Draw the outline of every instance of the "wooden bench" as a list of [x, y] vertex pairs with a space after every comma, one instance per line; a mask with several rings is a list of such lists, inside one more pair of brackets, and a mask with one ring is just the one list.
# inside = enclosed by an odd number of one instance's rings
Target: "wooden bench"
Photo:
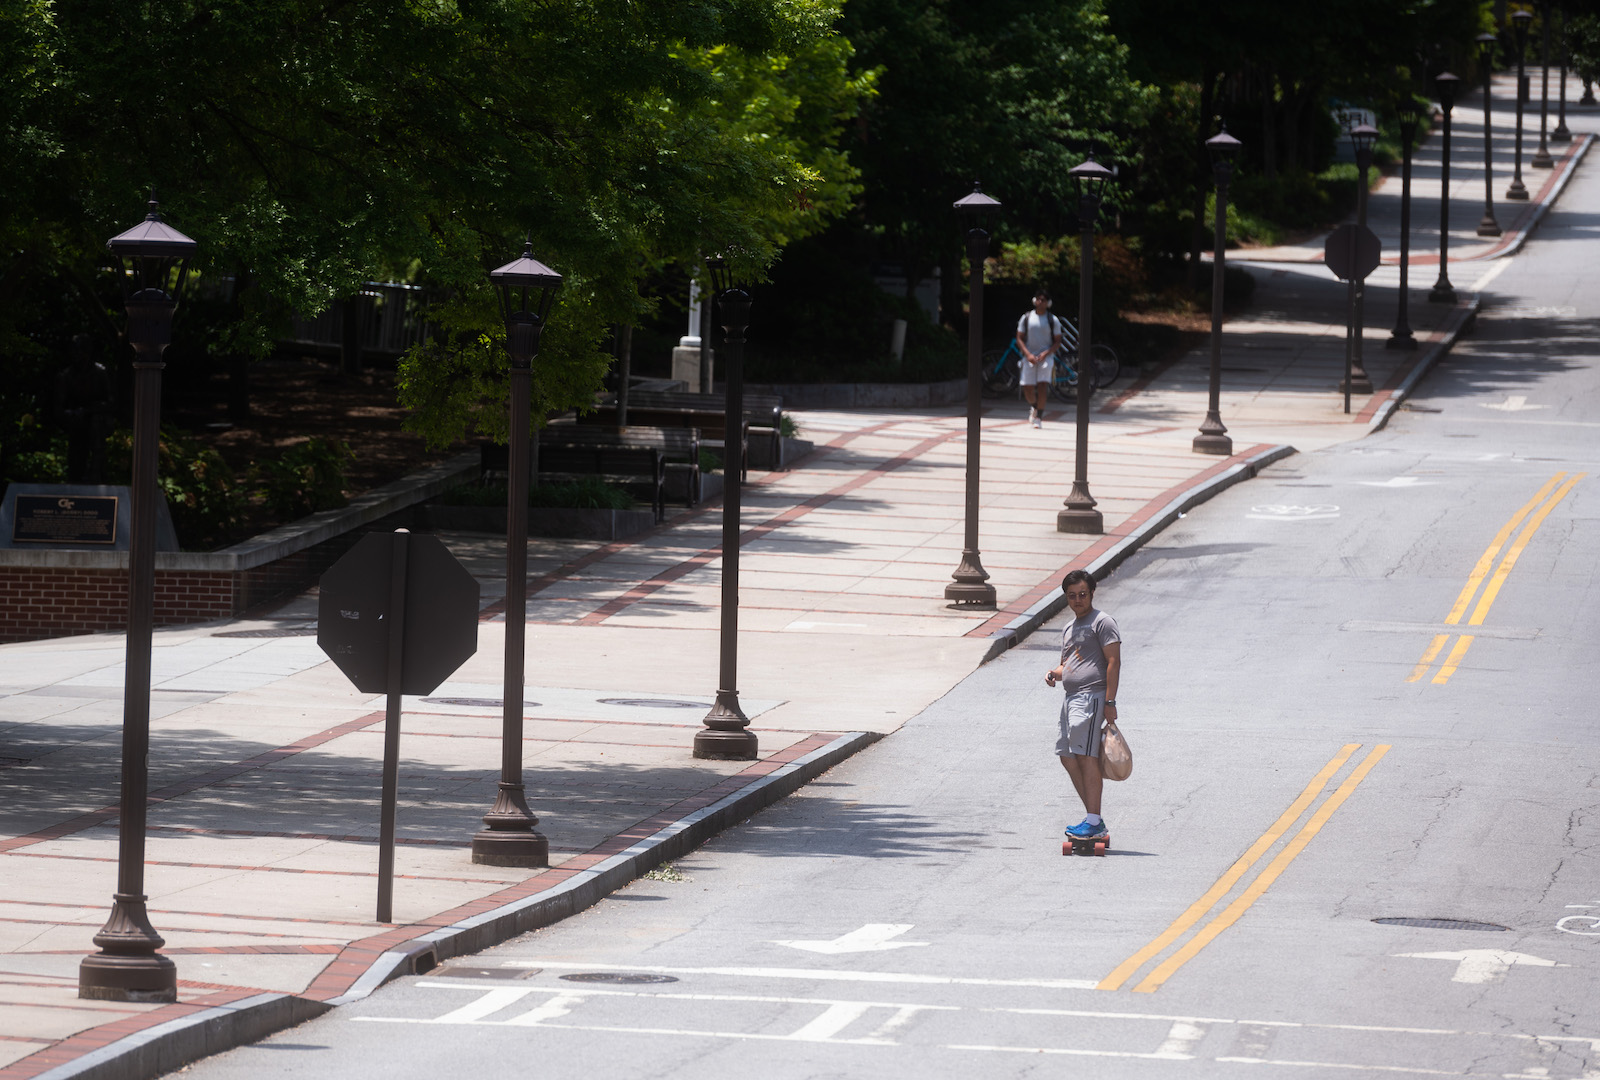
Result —
[[[664, 427], [694, 427], [700, 429], [706, 442], [726, 441], [724, 401], [721, 396], [657, 391], [634, 391], [629, 395], [628, 416], [630, 423], [640, 423]], [[776, 467], [782, 468], [781, 408], [782, 398], [770, 395], [745, 395], [741, 434], [742, 462], [741, 479], [747, 478], [749, 465], [748, 445], [751, 434], [772, 440], [772, 460]], [[596, 412], [579, 416], [579, 424], [615, 424], [617, 404], [613, 396], [600, 402]]]
[[[567, 481], [580, 476], [598, 476], [608, 482], [646, 486], [658, 521], [664, 518], [667, 474], [674, 472], [684, 475], [685, 501], [692, 506], [701, 499], [700, 436], [698, 429], [633, 426], [621, 429], [559, 422], [539, 431], [537, 448], [530, 447], [531, 467], [541, 481]], [[480, 468], [483, 475], [507, 475], [508, 447], [490, 442], [480, 443]]]
[[681, 473], [684, 477], [683, 489], [686, 505], [695, 506], [701, 499], [701, 473], [700, 469], [701, 431], [695, 428], [631, 425], [620, 428], [588, 424], [556, 423], [540, 431], [540, 453], [549, 445], [586, 446], [609, 445], [652, 448], [662, 452], [667, 473]]

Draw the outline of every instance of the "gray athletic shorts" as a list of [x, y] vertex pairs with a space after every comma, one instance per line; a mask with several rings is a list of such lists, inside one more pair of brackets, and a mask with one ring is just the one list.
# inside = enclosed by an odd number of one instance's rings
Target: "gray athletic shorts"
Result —
[[1102, 754], [1105, 696], [1102, 692], [1085, 691], [1065, 696], [1059, 717], [1059, 734], [1056, 750], [1057, 756], [1073, 755], [1099, 758]]

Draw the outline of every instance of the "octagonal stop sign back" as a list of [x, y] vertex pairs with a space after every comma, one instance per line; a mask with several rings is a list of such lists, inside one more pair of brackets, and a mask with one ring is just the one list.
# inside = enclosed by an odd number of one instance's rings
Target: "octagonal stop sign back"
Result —
[[406, 545], [401, 692], [410, 696], [431, 693], [476, 651], [480, 592], [478, 583], [435, 536], [408, 533], [368, 533], [320, 578], [317, 643], [361, 692], [378, 694], [388, 691], [387, 675], [392, 578], [397, 536], [404, 536]]

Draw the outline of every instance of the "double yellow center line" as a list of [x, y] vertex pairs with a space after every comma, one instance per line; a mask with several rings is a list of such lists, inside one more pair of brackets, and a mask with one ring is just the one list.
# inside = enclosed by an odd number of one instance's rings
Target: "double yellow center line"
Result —
[[[1475, 565], [1445, 621], [1447, 625], [1459, 625], [1476, 596], [1477, 602], [1468, 620], [1469, 627], [1482, 625], [1507, 578], [1530, 541], [1549, 514], [1587, 473], [1580, 473], [1569, 476], [1564, 471], [1550, 478], [1535, 495], [1502, 526]], [[1473, 642], [1476, 635], [1465, 634], [1458, 636], [1431, 682], [1440, 685], [1448, 683]], [[1434, 636], [1406, 681], [1416, 683], [1426, 676], [1453, 635], [1445, 633]], [[1520, 525], [1522, 529], [1502, 558], [1500, 553]], [[1484, 585], [1481, 597], [1477, 592]]]
[[[1154, 939], [1122, 963], [1097, 985], [1098, 990], [1122, 989], [1145, 965], [1168, 949], [1211, 912], [1298, 821], [1362, 745], [1348, 743], [1324, 766], [1272, 826], [1215, 882], [1207, 892]], [[1152, 993], [1237, 920], [1265, 893], [1390, 749], [1389, 745], [1374, 746], [1331, 796], [1326, 799], [1261, 872], [1226, 906], [1132, 988], [1135, 992]]]

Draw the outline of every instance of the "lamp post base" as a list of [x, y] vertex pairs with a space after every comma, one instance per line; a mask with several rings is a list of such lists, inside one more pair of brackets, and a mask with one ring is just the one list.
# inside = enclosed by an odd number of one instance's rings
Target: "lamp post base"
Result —
[[1409, 328], [1402, 330], [1393, 330], [1391, 336], [1385, 343], [1385, 348], [1393, 350], [1413, 350], [1417, 348], [1418, 344], [1413, 332]]
[[945, 588], [944, 597], [955, 605], [989, 607], [997, 607], [997, 594], [995, 588], [988, 583], [989, 576], [982, 566], [979, 552], [970, 548], [963, 551], [961, 563], [952, 575], [953, 580]]
[[[1231, 437], [1224, 434], [1202, 432], [1194, 437], [1192, 445], [1193, 452], [1213, 455], [1228, 456], [1232, 454], [1233, 448]], [[1058, 531], [1075, 531], [1060, 528], [1061, 517], [1069, 511], [1060, 511], [1058, 515]]]
[[1476, 231], [1480, 237], [1498, 237], [1502, 235], [1502, 230], [1495, 218], [1487, 212], [1478, 225]]
[[80, 964], [79, 997], [84, 999], [149, 1003], [176, 1002], [176, 964], [156, 951], [166, 942], [149, 922], [145, 906], [146, 896], [114, 893], [113, 911], [106, 924], [92, 939], [101, 952], [84, 958]]
[[[1369, 377], [1363, 372], [1358, 371], [1352, 374], [1348, 384], [1349, 393], [1358, 394], [1370, 394], [1374, 392], [1374, 387]], [[1339, 385], [1340, 392], [1346, 390], [1346, 382], [1342, 379]]]
[[758, 737], [748, 730], [734, 731], [706, 730], [696, 733], [693, 744], [693, 757], [699, 759], [741, 761], [757, 759], [758, 754]]
[[482, 865], [518, 867], [548, 867], [548, 839], [533, 828], [538, 821], [527, 808], [523, 786], [501, 781], [494, 807], [482, 818], [487, 827], [473, 836], [471, 862]]
[[1554, 158], [1546, 151], [1542, 149], [1535, 154], [1530, 163], [1531, 167], [1539, 169], [1553, 169], [1554, 165]]
[[1571, 141], [1572, 137], [1571, 131], [1563, 123], [1552, 131], [1550, 141], [1554, 143], [1567, 143]]
[[692, 756], [697, 759], [742, 761], [756, 759], [758, 752], [758, 737], [748, 730], [749, 720], [743, 713], [735, 690], [719, 690], [712, 709], [703, 719], [704, 728], [695, 734]]
[[1515, 180], [1507, 189], [1504, 197], [1508, 200], [1517, 201], [1529, 201], [1530, 195], [1526, 187], [1521, 180]]
[[1057, 517], [1057, 532], [1098, 535], [1103, 533], [1103, 518], [1098, 510], [1090, 508], [1066, 508], [1059, 511]]
[[1434, 285], [1427, 298], [1430, 303], [1446, 303], [1453, 304], [1457, 302], [1458, 296], [1451, 283], [1447, 281], [1442, 281]]

